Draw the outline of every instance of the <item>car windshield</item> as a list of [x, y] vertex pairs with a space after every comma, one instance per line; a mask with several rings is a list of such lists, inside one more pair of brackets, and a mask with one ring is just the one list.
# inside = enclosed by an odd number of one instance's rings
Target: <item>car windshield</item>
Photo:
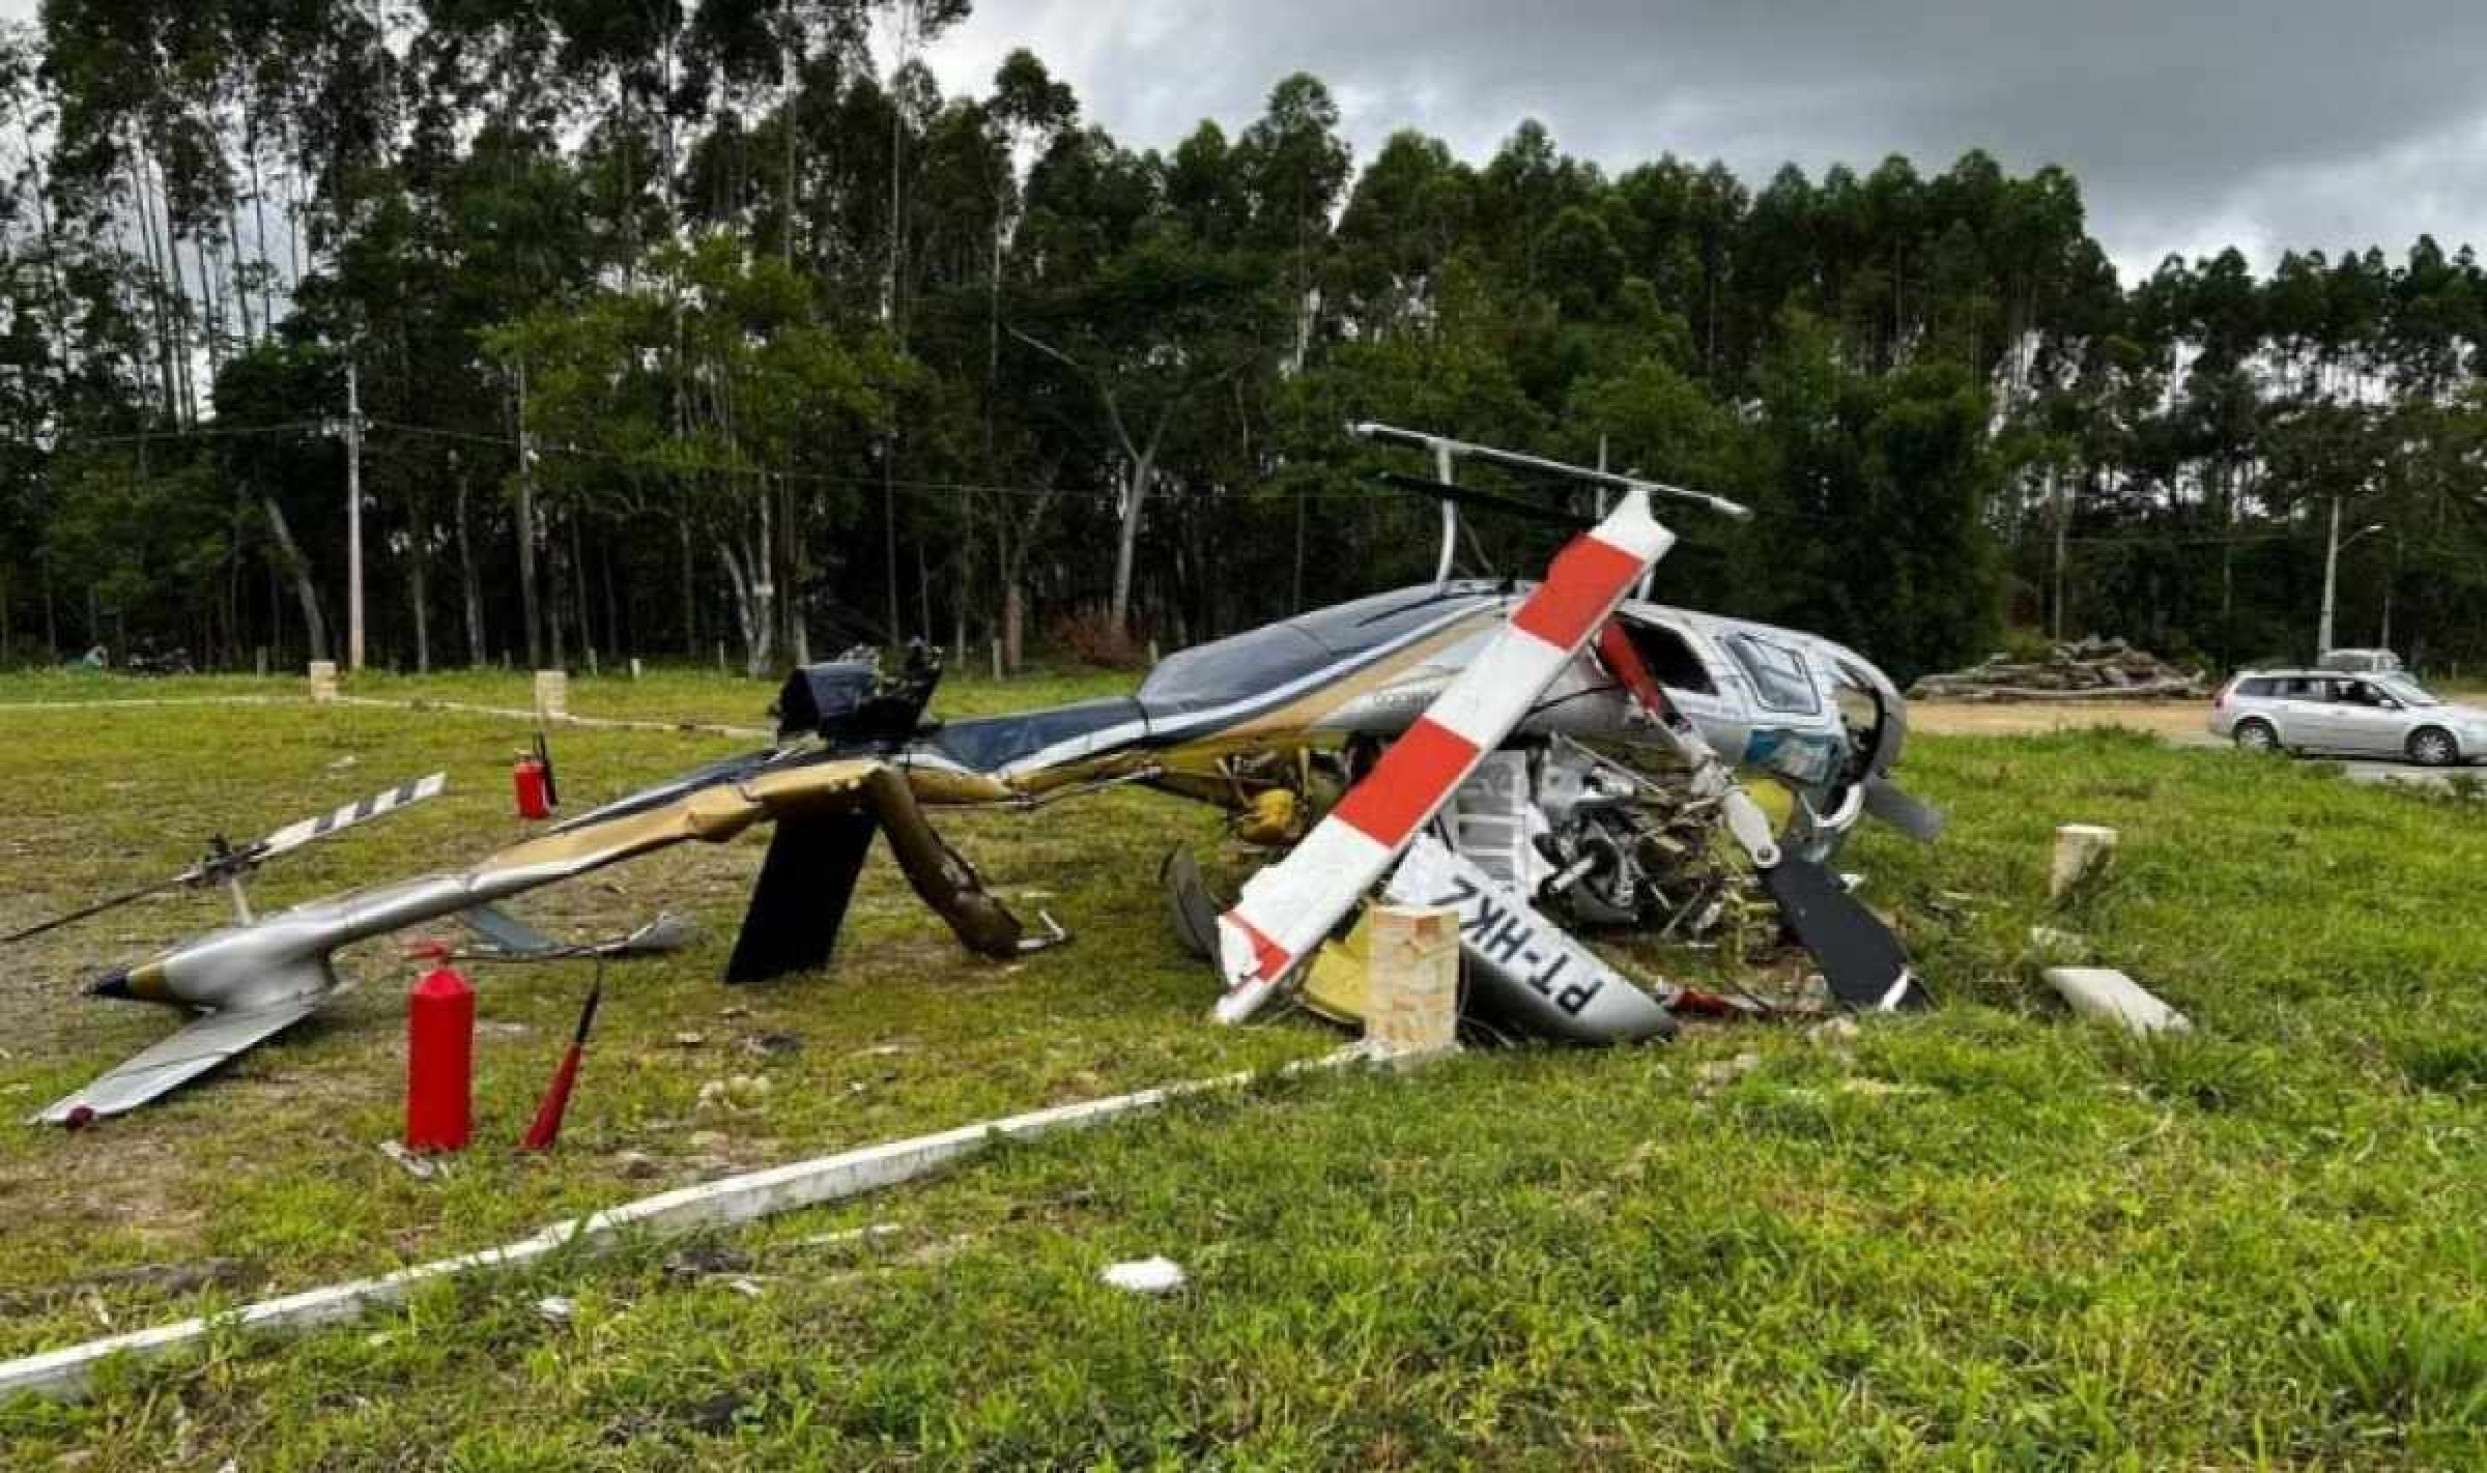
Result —
[[2405, 705], [2416, 707], [2428, 707], [2442, 704], [2441, 700], [2426, 690], [2413, 679], [2400, 675], [2379, 677], [2375, 683]]

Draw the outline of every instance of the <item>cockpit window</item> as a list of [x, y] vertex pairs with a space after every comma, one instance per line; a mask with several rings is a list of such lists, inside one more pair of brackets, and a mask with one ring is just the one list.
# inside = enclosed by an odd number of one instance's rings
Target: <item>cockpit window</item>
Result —
[[1625, 626], [1633, 646], [1654, 678], [1664, 687], [1683, 692], [1706, 695], [1716, 695], [1716, 686], [1707, 666], [1679, 632], [1662, 624], [1648, 624], [1626, 619]]
[[1760, 703], [1769, 710], [1799, 714], [1819, 714], [1820, 697], [1807, 662], [1794, 650], [1748, 634], [1730, 635], [1727, 645], [1753, 682]]

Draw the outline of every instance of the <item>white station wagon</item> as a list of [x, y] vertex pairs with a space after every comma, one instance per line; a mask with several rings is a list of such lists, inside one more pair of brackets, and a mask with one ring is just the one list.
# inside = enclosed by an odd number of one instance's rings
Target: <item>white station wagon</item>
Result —
[[2240, 672], [2216, 696], [2209, 721], [2210, 732], [2253, 750], [2327, 753], [2408, 760], [2428, 767], [2487, 760], [2487, 709], [2445, 702], [2405, 673], [2350, 674], [2331, 670], [2277, 670]]

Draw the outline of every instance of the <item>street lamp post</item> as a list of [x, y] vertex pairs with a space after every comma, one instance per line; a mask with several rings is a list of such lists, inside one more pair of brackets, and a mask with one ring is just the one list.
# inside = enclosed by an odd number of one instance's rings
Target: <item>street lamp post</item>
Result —
[[2342, 499], [2336, 495], [2332, 500], [2328, 545], [2318, 631], [2317, 660], [2333, 648], [2338, 564], [2340, 551], [2365, 536], [2384, 530], [2383, 524], [2370, 524], [2344, 540], [2341, 535]]

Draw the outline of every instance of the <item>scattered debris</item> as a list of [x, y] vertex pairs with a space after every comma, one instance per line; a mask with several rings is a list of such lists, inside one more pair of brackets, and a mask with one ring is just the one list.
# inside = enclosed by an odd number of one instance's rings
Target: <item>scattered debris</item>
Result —
[[661, 1168], [658, 1162], [646, 1153], [634, 1150], [625, 1150], [615, 1155], [614, 1164], [617, 1171], [624, 1179], [641, 1180], [652, 1178], [660, 1174]]
[[704, 1046], [708, 1040], [704, 1034], [696, 1031], [686, 1031], [674, 1034], [671, 1042], [674, 1046], [684, 1048], [696, 1048]]
[[736, 1074], [723, 1079], [712, 1079], [702, 1084], [698, 1094], [698, 1104], [701, 1109], [720, 1108], [737, 1112], [746, 1112], [761, 1109], [774, 1089], [767, 1076], [750, 1074]]
[[417, 1180], [431, 1180], [445, 1169], [448, 1163], [444, 1160], [410, 1150], [400, 1140], [390, 1139], [381, 1142], [378, 1147], [380, 1153], [392, 1160]]
[[2050, 967], [2042, 973], [2045, 980], [2081, 1016], [2113, 1022], [2136, 1036], [2191, 1031], [2190, 1020], [2116, 969], [2091, 967]]
[[814, 1235], [794, 1240], [792, 1246], [804, 1248], [841, 1248], [865, 1245], [901, 1235], [904, 1230], [894, 1223], [876, 1223], [867, 1226]]
[[756, 1300], [764, 1296], [765, 1290], [757, 1280], [747, 1276], [739, 1276], [728, 1281], [726, 1287], [747, 1298]]
[[1128, 1292], [1151, 1295], [1164, 1295], [1183, 1288], [1188, 1278], [1181, 1266], [1162, 1256], [1153, 1256], [1145, 1259], [1115, 1263], [1102, 1271], [1101, 1280], [1108, 1285]]
[[2211, 690], [2202, 670], [2174, 665], [2121, 640], [2091, 638], [2054, 646], [2042, 661], [2017, 663], [2001, 652], [1966, 670], [1924, 676], [1907, 692], [1911, 700], [1954, 700], [1978, 702], [2053, 701], [2072, 699], [2173, 700], [2205, 698]]
[[1715, 1093], [1740, 1079], [1760, 1066], [1762, 1059], [1760, 1054], [1748, 1051], [1737, 1054], [1732, 1059], [1707, 1061], [1696, 1068], [1694, 1074], [1696, 1096], [1705, 1096]]
[[90, 1297], [104, 1292], [133, 1289], [177, 1297], [210, 1288], [232, 1288], [256, 1281], [261, 1276], [253, 1267], [235, 1258], [215, 1257], [185, 1263], [142, 1265], [99, 1272], [73, 1283], [0, 1294], [0, 1315], [26, 1314], [67, 1297]]
[[535, 1301], [533, 1308], [538, 1315], [547, 1322], [556, 1325], [566, 1325], [574, 1318], [576, 1306], [573, 1299], [563, 1296], [546, 1296]]
[[667, 1256], [662, 1269], [670, 1277], [687, 1279], [745, 1274], [754, 1267], [754, 1260], [749, 1253], [722, 1241], [703, 1240], [694, 1242]]
[[2080, 934], [2046, 926], [2033, 926], [2029, 932], [2029, 940], [2033, 949], [2042, 960], [2061, 965], [2070, 965], [2086, 959], [2092, 954], [2092, 945], [2088, 938]]
[[799, 1052], [804, 1044], [800, 1035], [789, 1031], [771, 1031], [744, 1037], [739, 1044], [745, 1052], [761, 1057], [779, 1057]]

